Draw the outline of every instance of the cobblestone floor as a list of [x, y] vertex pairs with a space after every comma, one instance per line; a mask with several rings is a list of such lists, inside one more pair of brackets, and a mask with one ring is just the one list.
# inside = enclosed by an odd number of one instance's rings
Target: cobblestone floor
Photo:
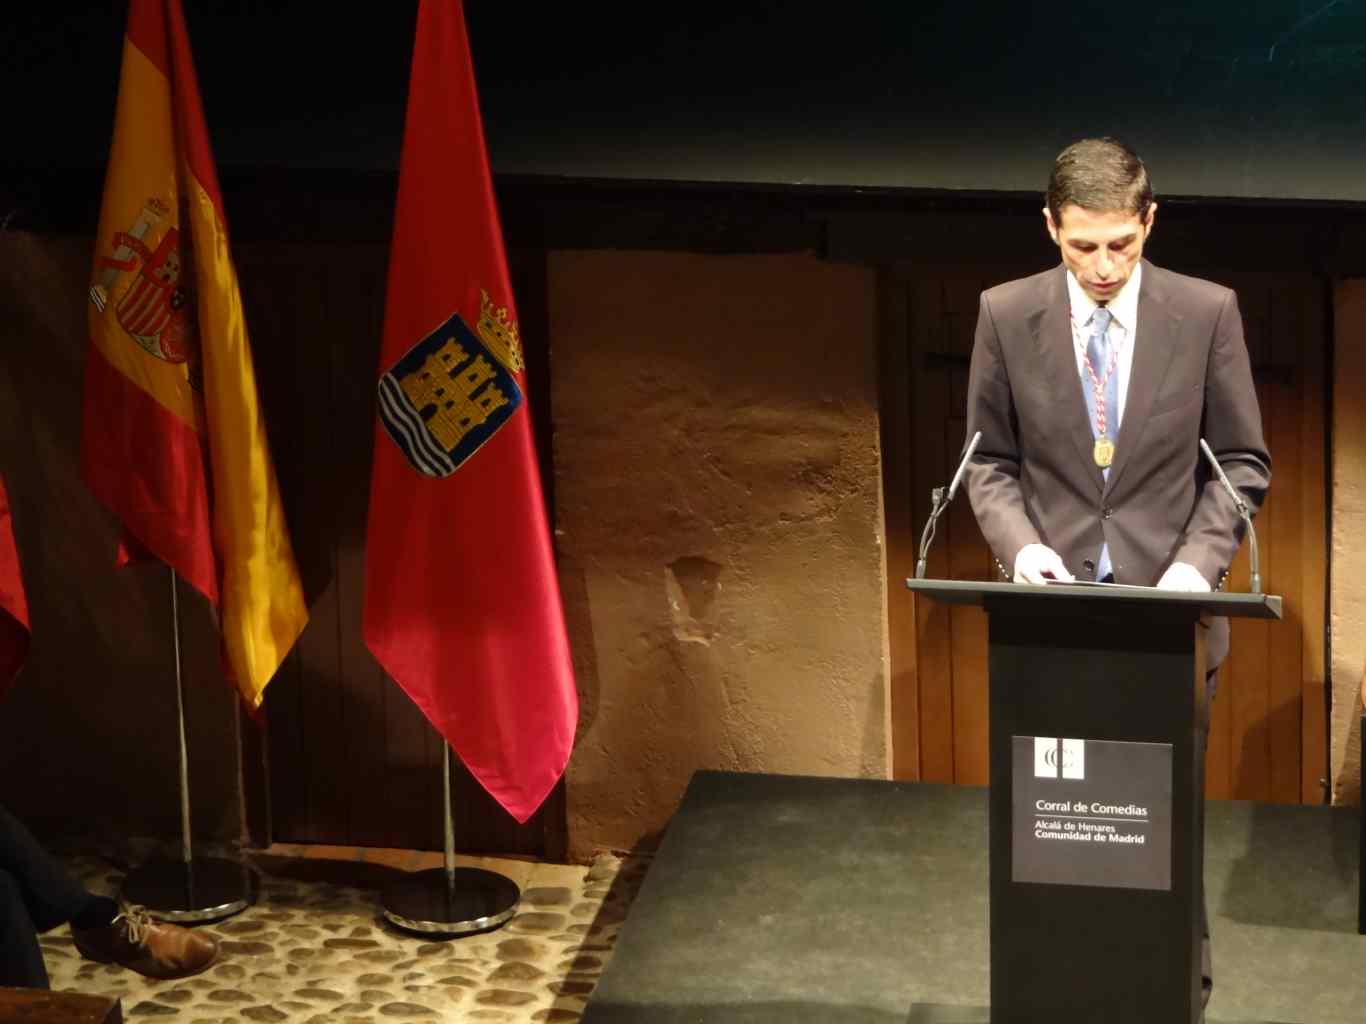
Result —
[[[276, 847], [252, 860], [262, 873], [261, 899], [255, 906], [222, 922], [202, 926], [222, 942], [221, 960], [203, 975], [174, 982], [155, 982], [120, 967], [90, 963], [79, 956], [65, 927], [41, 937], [53, 988], [121, 998], [125, 1020], [160, 1019], [191, 1024], [242, 1024], [246, 1022], [329, 1024], [436, 1020], [454, 1022], [577, 1022], [611, 952], [648, 863], [644, 858], [600, 855], [590, 867], [462, 857], [458, 863], [497, 870], [519, 884], [524, 894], [516, 917], [497, 931], [442, 941], [408, 935], [388, 926], [379, 913], [378, 884], [395, 870], [418, 870], [441, 865], [439, 856], [401, 851], [345, 850], [330, 858], [313, 849]], [[113, 894], [123, 876], [109, 858], [67, 857], [70, 867], [93, 890]]]

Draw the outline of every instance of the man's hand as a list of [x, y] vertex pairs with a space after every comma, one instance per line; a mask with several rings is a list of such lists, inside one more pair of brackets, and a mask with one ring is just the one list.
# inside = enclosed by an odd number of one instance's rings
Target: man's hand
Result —
[[1014, 567], [1014, 582], [1019, 583], [1045, 584], [1050, 579], [1062, 582], [1074, 582], [1075, 578], [1066, 568], [1058, 554], [1050, 548], [1042, 544], [1029, 544], [1022, 548], [1017, 555]]
[[1174, 591], [1195, 592], [1210, 592], [1212, 588], [1210, 584], [1196, 568], [1187, 563], [1174, 562], [1165, 572], [1157, 584], [1158, 589]]

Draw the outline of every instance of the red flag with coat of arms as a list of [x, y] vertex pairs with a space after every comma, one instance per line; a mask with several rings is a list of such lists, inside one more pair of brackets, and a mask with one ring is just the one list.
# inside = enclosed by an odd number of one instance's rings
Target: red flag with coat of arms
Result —
[[573, 745], [578, 705], [530, 419], [520, 338], [487, 161], [463, 12], [457, 0], [420, 0], [410, 85], [379, 369], [377, 425], [368, 523], [364, 635], [369, 648], [491, 795], [520, 822], [533, 814], [561, 776]]

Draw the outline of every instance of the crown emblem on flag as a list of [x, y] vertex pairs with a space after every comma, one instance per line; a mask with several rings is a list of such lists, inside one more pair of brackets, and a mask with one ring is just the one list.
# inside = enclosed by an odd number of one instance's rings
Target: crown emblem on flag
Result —
[[508, 308], [495, 308], [487, 292], [481, 289], [481, 308], [476, 327], [480, 337], [493, 355], [512, 372], [520, 374], [524, 369], [517, 322], [510, 320]]

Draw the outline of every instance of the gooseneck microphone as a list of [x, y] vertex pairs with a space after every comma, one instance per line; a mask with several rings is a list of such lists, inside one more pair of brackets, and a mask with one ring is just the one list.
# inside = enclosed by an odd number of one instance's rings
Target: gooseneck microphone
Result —
[[1256, 537], [1252, 522], [1252, 517], [1246, 502], [1238, 491], [1233, 487], [1206, 441], [1202, 437], [1198, 443], [1223, 487], [1232, 499], [1245, 524], [1249, 541], [1250, 565], [1250, 593], [1258, 594], [1262, 593], [1259, 564], [1259, 555]]
[[937, 519], [953, 498], [968, 464], [973, 456], [982, 436], [980, 429], [974, 435], [947, 489], [940, 487], [932, 489], [932, 509], [922, 534], [916, 568], [916, 579], [925, 578], [927, 554], [935, 532], [935, 526]]

